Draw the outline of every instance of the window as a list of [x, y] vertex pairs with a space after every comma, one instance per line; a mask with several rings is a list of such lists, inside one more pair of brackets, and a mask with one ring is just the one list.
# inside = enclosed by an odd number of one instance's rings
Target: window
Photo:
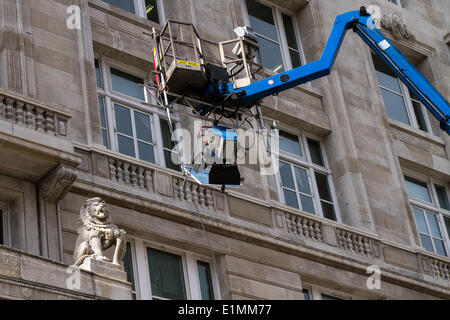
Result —
[[286, 205], [309, 213], [318, 215], [336, 221], [338, 217], [333, 192], [329, 170], [326, 166], [325, 155], [322, 149], [320, 142], [311, 138], [304, 137], [300, 138], [297, 136], [280, 130], [280, 138], [279, 142], [280, 154], [279, 172], [280, 190], [281, 197]]
[[[103, 144], [105, 148], [145, 161], [163, 166], [174, 170], [181, 171], [181, 167], [173, 163], [172, 156], [175, 145], [171, 138], [168, 122], [165, 118], [166, 114], [156, 107], [156, 103], [151, 95], [146, 93], [143, 86], [147, 84], [149, 75], [132, 69], [128, 72], [126, 66], [112, 66], [113, 62], [107, 63], [103, 59], [95, 59], [95, 67], [96, 71], [100, 122]], [[174, 159], [178, 158], [176, 153]]]
[[431, 127], [429, 121], [427, 112], [424, 105], [420, 101], [395, 74], [384, 62], [381, 58], [374, 54], [372, 55], [377, 77], [383, 100], [388, 117], [419, 129], [423, 131], [431, 133]]
[[127, 241], [126, 247], [126, 251], [123, 260], [124, 269], [127, 274], [127, 281], [131, 283], [132, 285], [132, 289], [133, 299], [135, 300], [137, 299], [137, 295], [135, 279], [135, 270], [134, 261], [131, 243]]
[[265, 5], [255, 0], [245, 0], [244, 11], [245, 9], [247, 19], [246, 23], [252, 27], [257, 37], [261, 56], [262, 63], [266, 68], [276, 72], [282, 72], [302, 65], [301, 48], [295, 21], [294, 17], [282, 11], [278, 8]]
[[327, 288], [315, 285], [304, 285], [308, 287], [303, 287], [302, 291], [304, 298], [304, 300], [345, 300], [352, 299], [352, 297], [347, 294], [339, 292], [336, 292]]
[[139, 15], [137, 16], [145, 17], [149, 20], [154, 22], [159, 23], [164, 20], [162, 17], [163, 13], [161, 9], [162, 9], [162, 0], [102, 0], [112, 5], [134, 14]]
[[147, 282], [136, 284], [141, 287], [140, 294], [140, 299], [167, 300], [175, 299], [180, 300], [212, 300], [220, 298], [218, 288], [218, 280], [215, 273], [215, 269], [211, 263], [209, 258], [198, 256], [192, 253], [174, 248], [169, 248], [151, 244], [151, 245], [144, 244], [143, 240], [135, 239], [136, 257], [142, 262], [137, 264], [137, 274], [140, 279], [148, 279], [148, 288]]
[[157, 250], [152, 248], [147, 248], [148, 261], [149, 265], [149, 270], [151, 281], [151, 288], [154, 301], [155, 300], [164, 300], [168, 299], [185, 300], [187, 299], [186, 293], [185, 280], [181, 256], [174, 254]]
[[448, 200], [448, 189], [443, 186], [443, 184], [433, 182], [431, 179], [423, 177], [420, 179], [409, 176], [405, 176], [405, 183], [408, 192], [416, 226], [418, 231], [420, 242], [423, 248], [430, 252], [436, 253], [444, 256], [448, 256], [448, 248], [450, 248], [450, 208]]

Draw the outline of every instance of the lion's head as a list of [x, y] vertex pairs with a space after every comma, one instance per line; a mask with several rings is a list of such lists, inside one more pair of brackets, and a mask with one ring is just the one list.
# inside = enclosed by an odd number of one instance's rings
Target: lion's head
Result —
[[80, 217], [82, 222], [88, 221], [97, 224], [110, 224], [111, 220], [107, 206], [106, 202], [102, 199], [97, 197], [86, 200], [81, 208], [80, 213]]

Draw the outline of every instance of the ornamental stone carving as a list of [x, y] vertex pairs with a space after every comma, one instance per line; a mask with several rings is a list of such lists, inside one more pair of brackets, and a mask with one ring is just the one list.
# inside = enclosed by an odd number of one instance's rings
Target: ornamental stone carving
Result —
[[415, 37], [409, 30], [405, 24], [401, 15], [395, 12], [390, 15], [391, 16], [385, 15], [384, 14], [381, 20], [381, 26], [385, 29], [390, 31], [395, 39], [398, 40], [402, 38], [407, 39], [415, 39]]
[[114, 256], [112, 263], [120, 266], [126, 250], [125, 241], [126, 232], [112, 223], [106, 203], [100, 198], [92, 198], [85, 201], [80, 211], [80, 216], [82, 224], [78, 231], [78, 237], [74, 253], [74, 265], [83, 268], [83, 264], [88, 258], [99, 261], [110, 262], [110, 259], [105, 256], [104, 252], [115, 244]]
[[73, 183], [77, 177], [77, 169], [69, 167], [62, 164], [52, 172], [44, 179], [42, 186], [43, 190], [44, 199], [48, 201], [53, 201], [55, 202], [63, 198], [70, 189]]

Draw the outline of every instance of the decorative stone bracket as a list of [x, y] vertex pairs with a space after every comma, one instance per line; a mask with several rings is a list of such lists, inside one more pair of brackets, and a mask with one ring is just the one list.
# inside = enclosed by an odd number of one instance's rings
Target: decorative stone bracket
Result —
[[42, 184], [43, 190], [44, 199], [48, 201], [53, 201], [55, 202], [63, 198], [70, 189], [73, 183], [77, 177], [77, 169], [61, 164], [44, 179]]
[[381, 20], [381, 26], [385, 29], [390, 31], [395, 39], [398, 40], [403, 38], [406, 39], [415, 39], [415, 36], [411, 33], [406, 25], [403, 20], [402, 16], [394, 11], [391, 16], [385, 15], [384, 14]]

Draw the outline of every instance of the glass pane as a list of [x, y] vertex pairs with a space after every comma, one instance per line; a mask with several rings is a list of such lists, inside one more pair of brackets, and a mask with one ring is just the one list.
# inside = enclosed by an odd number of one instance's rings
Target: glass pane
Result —
[[107, 130], [103, 129], [102, 130], [102, 136], [103, 144], [108, 150], [109, 148], [109, 142]]
[[118, 132], [129, 136], [133, 136], [132, 123], [131, 118], [131, 114], [130, 109], [115, 104], [114, 108], [115, 110], [116, 127]]
[[102, 97], [98, 97], [99, 109], [101, 125], [102, 128], [106, 128], [106, 115], [105, 111], [104, 98]]
[[110, 4], [120, 8], [134, 14], [135, 12], [134, 4], [134, 0], [102, 0]]
[[136, 157], [133, 139], [119, 135], [118, 134], [118, 138], [119, 152], [121, 153], [132, 157]]
[[280, 131], [279, 134], [280, 138], [279, 139], [279, 148], [284, 151], [294, 154], [298, 156], [303, 157], [302, 151], [300, 145], [298, 137], [295, 135]]
[[328, 179], [326, 175], [321, 174], [315, 171], [315, 175], [318, 189], [319, 193], [320, 199], [325, 200], [332, 202], [332, 198], [328, 182]]
[[170, 131], [169, 122], [165, 119], [160, 119], [161, 128], [162, 138], [162, 142], [163, 148], [170, 149], [172, 150], [175, 146], [175, 144], [172, 140], [171, 132]]
[[124, 269], [127, 274], [127, 281], [131, 283], [132, 285], [132, 291], [134, 292], [136, 291], [135, 286], [134, 276], [133, 265], [131, 248], [131, 244], [127, 241], [126, 247], [126, 251], [123, 259], [123, 263]]
[[311, 161], [315, 164], [322, 166], [324, 166], [324, 163], [322, 155], [321, 147], [319, 142], [311, 139], [307, 139], [308, 143], [308, 145], [311, 157]]
[[446, 217], [444, 217], [445, 226], [447, 231], [448, 236], [450, 239], [450, 218]]
[[289, 53], [291, 60], [292, 68], [296, 68], [302, 65], [301, 60], [301, 58], [299, 52], [291, 49], [289, 49]]
[[428, 132], [429, 131], [426, 123], [424, 114], [422, 110], [422, 106], [420, 103], [413, 100], [411, 100], [413, 107], [415, 115], [418, 125], [419, 129], [423, 131]]
[[450, 211], [450, 206], [446, 191], [447, 190], [443, 187], [438, 185], [435, 185], [435, 187], [439, 203], [440, 207], [442, 208]]
[[433, 246], [430, 237], [422, 234], [420, 234], [420, 237], [422, 245], [426, 250], [430, 252], [434, 252]]
[[151, 127], [150, 118], [148, 115], [138, 112], [134, 111], [135, 116], [136, 134], [138, 139], [141, 140], [151, 143], [152, 143], [152, 132]]
[[[260, 49], [260, 53], [262, 61], [262, 65], [267, 68], [275, 72], [283, 72], [284, 70], [283, 62], [281, 54], [281, 50], [279, 44], [273, 42], [265, 39], [257, 35], [258, 40], [258, 44]], [[261, 63], [261, 61], [258, 62]]]
[[401, 90], [399, 82], [397, 77], [393, 71], [388, 66], [379, 56], [375, 55], [373, 55], [373, 60], [376, 71], [377, 76], [379, 83], [379, 85], [394, 91], [401, 94]]
[[4, 245], [5, 244], [4, 233], [4, 226], [3, 221], [4, 219], [3, 212], [4, 211], [0, 210], [0, 245]]
[[103, 87], [102, 84], [101, 73], [100, 69], [99, 62], [96, 58], [95, 60], [95, 66], [96, 76], [97, 86], [98, 88], [102, 88]]
[[445, 247], [443, 241], [435, 238], [433, 238], [433, 241], [436, 249], [436, 253], [444, 256], [448, 255], [446, 253]]
[[295, 187], [290, 164], [282, 161], [280, 161], [279, 169], [282, 182], [282, 185], [285, 187], [295, 190]]
[[154, 22], [159, 23], [160, 23], [159, 15], [158, 10], [157, 1], [155, 0], [145, 0], [146, 12], [147, 19]]
[[292, 17], [287, 15], [283, 13], [282, 15], [285, 32], [287, 40], [288, 46], [293, 49], [299, 50], [295, 33], [295, 31]]
[[180, 171], [181, 173], [181, 166], [177, 164], [176, 165], [172, 159], [172, 156], [174, 156], [176, 160], [177, 159], [176, 163], [180, 163], [179, 159], [178, 154], [169, 150], [164, 150], [165, 161], [166, 163], [166, 167], [173, 170]]
[[427, 184], [425, 183], [409, 177], [405, 177], [405, 180], [408, 193], [411, 197], [423, 200], [424, 201], [431, 203], [432, 201], [429, 193]]
[[321, 201], [321, 203], [323, 214], [325, 218], [330, 219], [336, 221], [336, 217], [334, 209], [334, 205], [331, 204], [323, 201]]
[[300, 195], [300, 198], [302, 206], [302, 210], [310, 213], [315, 214], [315, 211], [313, 202], [312, 198], [304, 195]]
[[306, 170], [298, 167], [294, 167], [295, 175], [298, 188], [298, 191], [306, 194], [311, 195], [310, 185], [309, 184], [307, 172]]
[[138, 142], [139, 156], [140, 159], [146, 161], [153, 163], [155, 163], [154, 149], [153, 146], [142, 142]]
[[285, 189], [283, 189], [284, 196], [286, 205], [294, 208], [299, 209], [299, 206], [297, 196], [295, 192]]
[[442, 238], [438, 222], [437, 217], [436, 215], [429, 212], [427, 212], [427, 218], [431, 233], [431, 235], [435, 237]]
[[157, 250], [151, 248], [147, 248], [147, 252], [150, 276], [151, 280], [151, 287], [152, 295], [167, 299], [186, 300], [186, 294], [183, 269], [181, 256], [170, 253]]
[[395, 94], [384, 89], [381, 89], [382, 94], [385, 107], [388, 117], [392, 118], [396, 120], [404, 123], [410, 126], [410, 123], [405, 104], [402, 96]]
[[138, 99], [144, 101], [145, 99], [144, 88], [138, 85], [144, 83], [143, 79], [139, 78], [118, 70], [111, 68], [111, 76], [112, 88], [113, 90], [127, 95]]
[[420, 233], [429, 234], [425, 219], [423, 211], [414, 207], [413, 206], [413, 210], [416, 223], [418, 229]]
[[302, 291], [304, 296], [304, 300], [311, 300], [309, 290], [307, 289], [303, 289]]
[[214, 294], [211, 275], [210, 266], [208, 263], [198, 261], [197, 263], [199, 278], [201, 294], [202, 300], [214, 300]]
[[246, 0], [250, 24], [255, 32], [275, 41], [278, 42], [278, 38], [277, 31], [275, 25], [272, 9], [264, 5], [253, 0]]

